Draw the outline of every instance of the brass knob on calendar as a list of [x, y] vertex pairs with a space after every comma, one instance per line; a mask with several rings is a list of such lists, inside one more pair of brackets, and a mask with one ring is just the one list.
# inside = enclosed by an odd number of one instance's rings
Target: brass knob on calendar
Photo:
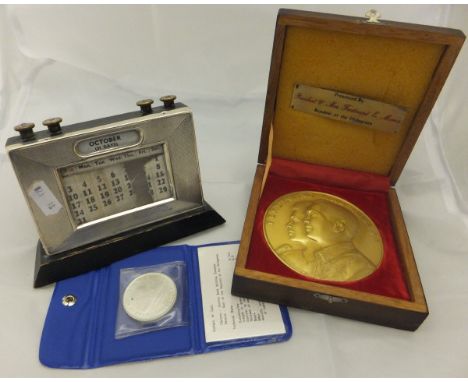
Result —
[[20, 136], [23, 141], [27, 141], [31, 140], [35, 138], [35, 133], [34, 135], [33, 129], [36, 125], [33, 123], [22, 123], [14, 127], [15, 131], [19, 132]]
[[164, 107], [167, 109], [171, 109], [175, 107], [175, 103], [174, 102], [177, 97], [174, 95], [167, 95], [160, 98], [160, 101], [164, 103]]
[[140, 107], [142, 114], [146, 115], [147, 114], [151, 114], [152, 112], [152, 105], [154, 102], [154, 100], [152, 99], [143, 99], [145, 100], [140, 100], [135, 104]]
[[50, 118], [43, 121], [42, 124], [47, 127], [49, 131], [52, 136], [58, 135], [62, 133], [62, 130], [60, 124], [62, 122], [62, 118], [58, 117], [54, 117], [56, 118]]

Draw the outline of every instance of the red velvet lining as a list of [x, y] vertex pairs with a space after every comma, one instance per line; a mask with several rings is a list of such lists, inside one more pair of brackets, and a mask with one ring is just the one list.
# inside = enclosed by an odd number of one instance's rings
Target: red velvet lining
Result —
[[273, 158], [272, 164], [269, 172], [277, 175], [303, 181], [348, 188], [357, 190], [378, 191], [387, 192], [390, 186], [389, 178], [385, 176], [369, 173], [325, 166], [306, 163], [278, 158]]
[[[281, 159], [274, 157], [271, 166], [257, 212], [246, 267], [251, 269], [292, 278], [312, 281], [395, 298], [410, 300], [410, 296], [405, 282], [398, 255], [390, 220], [390, 212], [387, 197], [389, 182], [386, 177], [372, 174], [328, 167]], [[369, 276], [358, 281], [350, 282], [330, 282], [311, 279], [299, 274], [285, 266], [270, 250], [265, 240], [263, 232], [263, 220], [266, 209], [279, 196], [289, 193], [304, 190], [315, 191], [329, 193], [340, 197], [354, 204], [366, 213], [373, 221], [381, 233], [384, 245], [384, 256], [381, 264], [377, 270]]]

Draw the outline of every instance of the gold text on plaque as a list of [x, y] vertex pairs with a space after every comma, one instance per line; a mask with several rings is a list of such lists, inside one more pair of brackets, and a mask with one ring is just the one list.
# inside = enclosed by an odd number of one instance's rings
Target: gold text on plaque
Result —
[[371, 275], [379, 266], [383, 257], [383, 244], [379, 231], [373, 222], [364, 212], [354, 205], [338, 197], [324, 193], [309, 191], [302, 191], [287, 194], [278, 198], [270, 204], [266, 211], [263, 222], [265, 239], [272, 251], [286, 266], [302, 275], [320, 280], [335, 281], [355, 281]]

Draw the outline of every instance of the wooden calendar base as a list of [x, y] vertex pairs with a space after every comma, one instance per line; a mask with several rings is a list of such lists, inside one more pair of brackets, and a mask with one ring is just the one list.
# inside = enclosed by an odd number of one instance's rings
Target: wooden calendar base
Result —
[[34, 276], [34, 288], [39, 287], [105, 266], [111, 263], [147, 250], [224, 223], [226, 221], [215, 210], [205, 203], [201, 208], [158, 222], [127, 232], [100, 242], [96, 242], [89, 246], [50, 256], [46, 254], [39, 240], [36, 253], [36, 262]]

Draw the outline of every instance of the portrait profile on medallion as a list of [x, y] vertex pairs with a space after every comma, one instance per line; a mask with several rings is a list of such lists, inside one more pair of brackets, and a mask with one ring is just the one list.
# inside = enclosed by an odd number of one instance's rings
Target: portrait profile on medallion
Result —
[[[353, 281], [361, 279], [373, 273], [378, 267], [383, 256], [383, 248], [381, 239], [377, 229], [371, 220], [360, 210], [352, 204], [332, 195], [313, 192], [300, 192], [280, 197], [269, 206], [273, 208], [272, 214], [268, 215], [268, 209], [265, 218], [265, 233], [267, 241], [275, 254], [282, 262], [295, 271], [303, 275], [320, 280], [335, 281]], [[367, 241], [366, 245], [361, 245], [363, 240]], [[374, 252], [369, 257], [369, 251]], [[365, 252], [360, 247], [365, 248]]]

